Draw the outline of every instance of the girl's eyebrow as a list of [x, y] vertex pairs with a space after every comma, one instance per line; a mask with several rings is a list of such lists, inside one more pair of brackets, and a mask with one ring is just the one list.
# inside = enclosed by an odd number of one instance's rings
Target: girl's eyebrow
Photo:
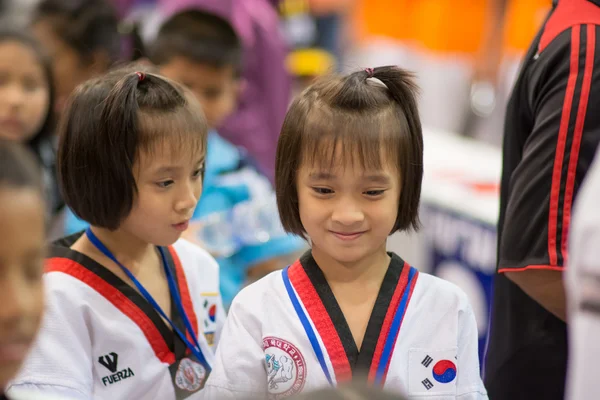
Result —
[[374, 183], [384, 184], [388, 184], [392, 181], [391, 180], [390, 176], [386, 174], [371, 174], [362, 177], [362, 180]]
[[154, 173], [158, 174], [162, 174], [165, 173], [165, 174], [178, 172], [179, 171], [183, 168], [179, 166], [167, 165], [165, 165], [155, 169]]
[[320, 172], [311, 172], [309, 175], [309, 180], [313, 181], [328, 180], [335, 180], [336, 176], [332, 173], [323, 171], [318, 171]]
[[[179, 172], [184, 169], [182, 166], [178, 165], [163, 165], [152, 171], [156, 174], [173, 174]], [[203, 156], [202, 158], [198, 160], [195, 164], [196, 165], [200, 165], [204, 163], [205, 162], [205, 158]]]
[[[384, 173], [376, 173], [374, 174], [364, 175], [360, 178], [364, 181], [367, 181], [372, 183], [387, 184], [391, 183], [391, 179], [389, 175]], [[313, 181], [330, 180], [334, 180], [338, 177], [332, 173], [323, 171], [315, 172], [309, 174], [309, 180]]]

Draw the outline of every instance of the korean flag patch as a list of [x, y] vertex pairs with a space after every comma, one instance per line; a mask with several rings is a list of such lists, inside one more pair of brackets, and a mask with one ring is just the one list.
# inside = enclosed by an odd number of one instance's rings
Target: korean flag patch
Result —
[[435, 350], [413, 349], [409, 349], [409, 378], [408, 395], [452, 395], [456, 395], [457, 367], [457, 348], [443, 350]]
[[218, 293], [201, 293], [204, 298], [203, 305], [203, 314], [202, 327], [209, 346], [214, 346], [214, 336], [216, 329], [217, 325], [218, 313], [219, 312], [218, 307]]

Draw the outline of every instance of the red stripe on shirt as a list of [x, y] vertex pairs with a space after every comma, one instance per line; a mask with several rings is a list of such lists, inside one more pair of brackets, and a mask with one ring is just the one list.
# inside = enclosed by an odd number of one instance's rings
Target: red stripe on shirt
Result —
[[[197, 338], [199, 329], [197, 318], [190, 294], [185, 273], [182, 267], [181, 262], [175, 250], [172, 246], [167, 247], [174, 261], [177, 278], [179, 292], [181, 299], [183, 308], [188, 318]], [[194, 343], [190, 333], [186, 330], [186, 335], [190, 343]], [[190, 353], [189, 348], [186, 352]]]
[[550, 264], [557, 265], [557, 230], [559, 203], [559, 197], [564, 156], [569, 126], [572, 105], [578, 73], [580, 38], [580, 26], [576, 25], [572, 29], [570, 67], [570, 71], [563, 106], [558, 138], [557, 142], [551, 186], [548, 227], [548, 249]]
[[544, 270], [563, 271], [565, 268], [562, 266], [540, 265], [528, 265], [528, 266], [521, 268], [504, 268], [498, 269], [498, 273], [522, 272], [528, 270]]
[[586, 115], [590, 91], [594, 65], [595, 51], [595, 40], [596, 26], [591, 24], [587, 26], [587, 47], [585, 51], [586, 57], [582, 86], [573, 139], [571, 148], [564, 199], [563, 209], [562, 236], [561, 250], [563, 255], [564, 265], [567, 261], [567, 239], [571, 216], [575, 182], [579, 153]]
[[410, 270], [410, 266], [405, 262], [395, 290], [382, 325], [381, 331], [372, 360], [368, 378], [369, 382], [375, 382], [376, 373], [378, 368], [386, 341], [390, 332], [391, 325], [408, 281], [408, 277]]
[[290, 281], [299, 297], [315, 327], [324, 345], [333, 367], [337, 383], [346, 382], [352, 380], [352, 372], [350, 364], [341, 340], [331, 319], [325, 307], [312, 283], [298, 260], [289, 268], [288, 273]]
[[46, 260], [45, 267], [45, 273], [61, 272], [71, 276], [86, 284], [97, 292], [116, 307], [120, 311], [134, 322], [141, 330], [160, 361], [170, 365], [175, 362], [175, 355], [170, 350], [159, 331], [147, 315], [119, 290], [91, 271], [75, 261], [61, 257], [54, 257]]
[[[400, 327], [402, 327], [403, 320], [406, 314], [406, 310], [408, 309], [414, 289], [417, 281], [419, 277], [419, 273], [420, 272], [416, 271], [409, 288], [406, 289], [409, 291], [405, 309], [400, 322]], [[394, 351], [396, 347], [395, 343], [400, 332], [398, 331], [395, 338], [393, 338], [394, 342], [394, 346], [393, 346], [390, 354], [389, 361], [386, 366], [384, 374], [382, 378], [381, 384], [384, 385], [386, 381], [388, 371], [391, 364], [391, 359], [392, 361]], [[407, 264], [405, 264], [408, 270], [410, 270], [410, 266]]]

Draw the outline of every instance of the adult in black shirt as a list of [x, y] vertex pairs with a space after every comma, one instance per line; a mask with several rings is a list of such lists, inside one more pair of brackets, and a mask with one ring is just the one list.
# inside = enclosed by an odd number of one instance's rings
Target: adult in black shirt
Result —
[[600, 137], [600, 4], [600, 0], [555, 0], [552, 10], [528, 51], [507, 107], [503, 153], [503, 170], [501, 186], [501, 205], [498, 229], [498, 264], [495, 282], [490, 335], [484, 372], [485, 383], [491, 400], [512, 400], [527, 399], [562, 400], [564, 395], [567, 355], [567, 327], [565, 323], [565, 298], [562, 275], [568, 259], [566, 242], [570, 223], [572, 205], [580, 185], [593, 159]]

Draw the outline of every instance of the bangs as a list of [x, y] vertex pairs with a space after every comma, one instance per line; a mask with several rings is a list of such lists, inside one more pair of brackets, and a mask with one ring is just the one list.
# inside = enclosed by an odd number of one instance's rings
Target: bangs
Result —
[[381, 170], [386, 163], [399, 169], [399, 158], [407, 133], [407, 123], [399, 118], [393, 107], [389, 107], [375, 114], [368, 112], [360, 113], [326, 107], [312, 107], [306, 119], [303, 130], [301, 147], [303, 154], [301, 154], [302, 165], [309, 165], [321, 169], [331, 170], [336, 166], [345, 167], [349, 165], [353, 168], [359, 167], [365, 170]]
[[140, 135], [138, 145], [138, 150], [150, 155], [156, 155], [160, 152], [169, 152], [173, 157], [195, 159], [203, 158], [206, 154], [207, 138], [207, 124], [199, 105], [196, 101], [189, 101], [186, 105], [171, 111], [149, 110], [140, 110], [138, 119]]

